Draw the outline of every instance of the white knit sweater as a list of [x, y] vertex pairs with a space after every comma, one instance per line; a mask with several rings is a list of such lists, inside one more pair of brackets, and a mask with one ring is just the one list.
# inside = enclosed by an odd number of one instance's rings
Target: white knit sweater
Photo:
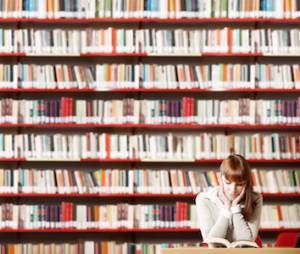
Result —
[[233, 241], [244, 240], [255, 241], [258, 232], [260, 221], [262, 206], [262, 197], [259, 193], [253, 192], [253, 200], [256, 204], [252, 218], [247, 222], [241, 212], [242, 204], [237, 207], [232, 207], [230, 211], [225, 208], [222, 203], [217, 194], [218, 192], [218, 187], [214, 187], [206, 192], [199, 193], [196, 198], [197, 215], [198, 219], [198, 223], [203, 239], [205, 239], [208, 237], [215, 237], [224, 238], [232, 242]]

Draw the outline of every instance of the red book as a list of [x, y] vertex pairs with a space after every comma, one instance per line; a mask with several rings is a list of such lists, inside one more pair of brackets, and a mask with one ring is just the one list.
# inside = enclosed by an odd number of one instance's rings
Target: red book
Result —
[[187, 97], [183, 97], [182, 102], [182, 109], [181, 116], [184, 117], [188, 116], [188, 108], [187, 110], [188, 106]]
[[66, 202], [62, 202], [61, 204], [60, 217], [60, 221], [62, 222], [66, 222], [67, 220], [66, 221], [67, 215], [66, 206]]
[[115, 28], [111, 28], [112, 38], [112, 52], [115, 53], [116, 53], [116, 45], [117, 43], [116, 42], [117, 38], [116, 33], [116, 29]]
[[65, 103], [66, 105], [65, 99], [66, 101], [65, 97], [63, 97], [62, 96], [61, 101], [60, 105], [61, 103], [60, 108], [60, 117], [65, 117], [66, 113], [66, 107]]
[[105, 141], [106, 149], [105, 148], [106, 152], [106, 158], [109, 159], [110, 157], [110, 148], [111, 150], [110, 145], [110, 135], [106, 133], [105, 135], [104, 133], [105, 137]]
[[70, 114], [70, 105], [69, 107], [70, 102], [70, 98], [67, 97], [66, 100], [65, 108], [66, 112], [65, 110], [65, 115], [67, 118]]
[[92, 116], [92, 104], [91, 106], [92, 102], [88, 100], [87, 103], [87, 116], [90, 117]]
[[[189, 219], [189, 207], [190, 207], [188, 203], [185, 202], [184, 205], [185, 209], [184, 210], [184, 221], [188, 221]], [[185, 226], [187, 226], [186, 224]]]
[[180, 220], [181, 222], [180, 227], [183, 227], [183, 223], [185, 219], [185, 203], [183, 202], [181, 202], [180, 207]]
[[227, 37], [228, 51], [229, 54], [232, 53], [232, 29], [227, 28], [229, 29], [227, 30], [228, 32]]
[[69, 203], [69, 219], [72, 223], [74, 221], [75, 215], [74, 204], [73, 203]]
[[194, 98], [190, 98], [190, 103], [191, 101], [190, 106], [190, 112], [191, 116], [194, 116], [195, 114], [195, 99]]
[[66, 205], [66, 220], [67, 222], [71, 222], [72, 220], [72, 203], [69, 203], [69, 201]]
[[69, 111], [68, 109], [69, 116], [73, 116], [74, 112], [74, 105], [73, 107], [74, 103], [74, 98], [69, 98], [69, 102], [68, 107]]

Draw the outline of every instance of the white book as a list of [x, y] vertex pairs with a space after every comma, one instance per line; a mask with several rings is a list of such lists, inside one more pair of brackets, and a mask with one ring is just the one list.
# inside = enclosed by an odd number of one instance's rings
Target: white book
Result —
[[229, 242], [227, 239], [223, 238], [209, 237], [204, 240], [204, 243], [206, 243], [210, 246], [216, 247], [235, 248], [251, 247], [258, 248], [258, 246], [255, 242], [251, 241], [239, 241]]
[[38, 8], [37, 15], [38, 13], [37, 17], [40, 18], [45, 18], [47, 17], [46, 8], [47, 10], [46, 4], [46, 0], [39, 0], [38, 2], [37, 0]]

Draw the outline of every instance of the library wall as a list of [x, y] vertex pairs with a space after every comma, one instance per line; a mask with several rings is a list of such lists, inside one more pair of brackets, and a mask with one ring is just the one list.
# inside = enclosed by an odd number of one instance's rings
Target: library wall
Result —
[[157, 0], [138, 1], [112, 0], [71, 0], [17, 1], [1, 0], [0, 5], [0, 235], [0, 248], [3, 253], [12, 253], [17, 250], [46, 253], [111, 253], [160, 253], [163, 247], [199, 246], [202, 237], [197, 224], [195, 201], [196, 194], [219, 184], [219, 166], [223, 158], [233, 152], [243, 154], [250, 162], [255, 191], [262, 192], [264, 200], [260, 234], [265, 246], [272, 246], [279, 232], [300, 232], [299, 194], [300, 188], [300, 67], [299, 63], [300, 43], [300, 1], [244, 0], [169, 1]]

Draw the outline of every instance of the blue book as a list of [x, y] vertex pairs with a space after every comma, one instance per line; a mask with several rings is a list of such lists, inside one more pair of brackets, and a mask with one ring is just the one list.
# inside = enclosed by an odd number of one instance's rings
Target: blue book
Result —
[[29, 0], [27, 1], [27, 5], [26, 10], [28, 11], [32, 11], [32, 2]]
[[147, 11], [151, 11], [152, 9], [152, 1], [151, 0], [147, 0]]
[[264, 11], [269, 11], [269, 4], [270, 6], [269, 0], [264, 0]]

